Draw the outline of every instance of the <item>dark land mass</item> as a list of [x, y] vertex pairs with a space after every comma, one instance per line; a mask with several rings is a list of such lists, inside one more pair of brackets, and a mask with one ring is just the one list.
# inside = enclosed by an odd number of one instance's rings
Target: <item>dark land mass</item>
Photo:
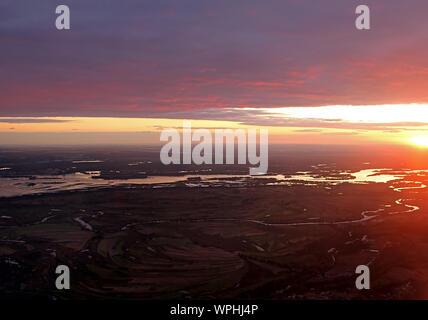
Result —
[[[118, 188], [17, 197], [0, 199], [0, 298], [83, 299], [354, 299], [398, 299], [427, 298], [428, 278], [428, 238], [427, 189], [410, 189], [395, 192], [385, 183], [360, 185], [345, 183], [339, 185], [293, 186], [218, 187], [198, 188], [175, 187], [158, 189], [150, 187]], [[69, 265], [71, 272], [71, 290], [60, 291], [55, 288], [55, 267], [61, 264]], [[371, 290], [356, 290], [355, 285], [355, 267], [362, 264], [369, 265], [371, 274]], [[364, 211], [366, 217], [377, 216], [365, 221], [359, 221]], [[427, 177], [416, 177], [421, 181]]]
[[[10, 170], [0, 170], [0, 178], [30, 177], [38, 175], [64, 175], [78, 172], [99, 171], [101, 179], [119, 179], [142, 178], [149, 176], [177, 176], [189, 174], [249, 174], [248, 165], [163, 165], [159, 159], [160, 146], [135, 146], [108, 146], [30, 147], [8, 147], [0, 146], [0, 168], [10, 168]], [[428, 160], [428, 154], [425, 150], [416, 148], [393, 146], [337, 146], [315, 145], [269, 145], [269, 174], [281, 173], [286, 174], [293, 174], [297, 171], [309, 170], [311, 166], [323, 163], [327, 163], [339, 170], [344, 169], [357, 171], [362, 169], [362, 163], [369, 163], [371, 168], [401, 168], [424, 169]]]

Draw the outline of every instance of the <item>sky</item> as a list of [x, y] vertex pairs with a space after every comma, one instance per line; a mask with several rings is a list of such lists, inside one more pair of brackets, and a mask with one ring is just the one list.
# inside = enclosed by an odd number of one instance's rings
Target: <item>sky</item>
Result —
[[[269, 128], [273, 141], [285, 143], [402, 143], [408, 141], [424, 141], [428, 126], [428, 56], [428, 2], [423, 0], [369, 0], [364, 2], [351, 0], [233, 0], [121, 0], [65, 0], [61, 1], [1, 0], [0, 8], [0, 143], [6, 144], [135, 142], [155, 140], [160, 130], [169, 126], [179, 127], [182, 119], [192, 120], [194, 127]], [[60, 4], [69, 5], [71, 12], [71, 30], [58, 31], [55, 27], [55, 7]], [[361, 31], [355, 28], [355, 8], [361, 4], [369, 5], [371, 15], [371, 30]]]

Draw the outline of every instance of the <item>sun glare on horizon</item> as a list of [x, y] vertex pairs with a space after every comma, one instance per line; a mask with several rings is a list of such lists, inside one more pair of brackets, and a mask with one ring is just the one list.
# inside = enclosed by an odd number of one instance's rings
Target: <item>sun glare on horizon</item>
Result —
[[428, 148], [428, 136], [417, 136], [409, 139], [409, 140], [411, 143], [420, 147], [424, 147]]

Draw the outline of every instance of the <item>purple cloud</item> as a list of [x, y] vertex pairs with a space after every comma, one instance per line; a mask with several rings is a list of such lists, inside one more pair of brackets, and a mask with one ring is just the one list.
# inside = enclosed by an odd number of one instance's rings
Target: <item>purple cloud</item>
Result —
[[0, 5], [0, 39], [2, 46], [0, 53], [0, 116], [114, 116], [145, 117], [155, 113], [191, 112], [202, 110], [213, 112], [225, 108], [258, 107], [313, 106], [335, 104], [372, 104], [428, 102], [425, 83], [428, 79], [428, 45], [426, 41], [428, 3], [423, 1], [371, 0], [364, 2], [372, 9], [372, 31], [357, 31], [354, 26], [355, 10], [360, 1], [327, 0], [317, 1], [270, 0], [206, 1], [187, 0], [179, 1], [109, 0], [101, 1], [69, 0], [61, 2], [70, 6], [72, 30], [59, 32], [54, 26], [56, 1], [50, 0], [41, 2], [4, 0]]

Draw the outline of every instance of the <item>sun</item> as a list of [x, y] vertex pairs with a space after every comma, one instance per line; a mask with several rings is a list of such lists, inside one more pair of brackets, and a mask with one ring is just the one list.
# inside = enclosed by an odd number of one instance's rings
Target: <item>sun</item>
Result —
[[428, 149], [428, 136], [417, 136], [409, 139], [410, 142], [418, 146], [423, 147], [427, 147]]

